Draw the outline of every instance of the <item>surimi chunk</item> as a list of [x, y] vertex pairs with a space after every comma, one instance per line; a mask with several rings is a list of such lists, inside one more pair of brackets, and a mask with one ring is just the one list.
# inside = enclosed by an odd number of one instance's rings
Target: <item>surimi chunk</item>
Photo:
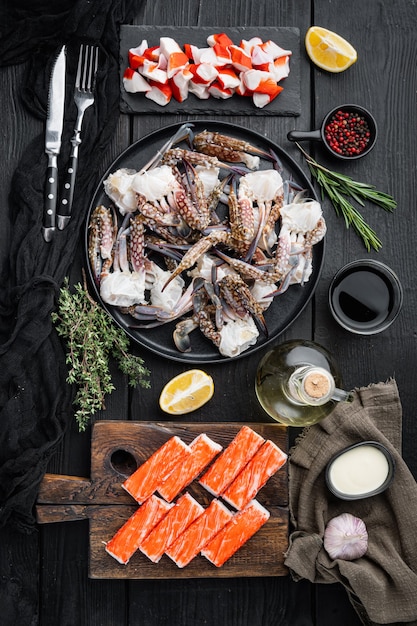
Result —
[[191, 453], [190, 447], [183, 442], [178, 436], [173, 436], [167, 441], [146, 460], [121, 486], [138, 502], [142, 503], [151, 495], [156, 491], [158, 487], [173, 470], [178, 462], [183, 460], [188, 457]]
[[223, 499], [239, 510], [245, 507], [256, 495], [260, 489], [264, 486], [268, 479], [282, 467], [286, 463], [287, 455], [275, 444], [268, 439], [260, 448], [236, 478], [222, 494]]
[[195, 479], [222, 449], [221, 445], [211, 440], [207, 435], [203, 433], [195, 438], [189, 446], [191, 450], [191, 454], [171, 472], [158, 488], [158, 492], [166, 501], [170, 502], [189, 484]]
[[150, 560], [156, 563], [160, 560], [164, 553], [180, 534], [184, 532], [189, 525], [200, 515], [204, 512], [204, 508], [188, 493], [185, 493], [170, 510], [151, 532], [146, 537], [139, 547], [140, 551], [144, 553]]
[[173, 505], [168, 503], [154, 495], [153, 495], [143, 504], [137, 510], [106, 544], [105, 551], [122, 564], [127, 564], [131, 557], [148, 534], [167, 513]]
[[174, 542], [166, 551], [166, 554], [175, 562], [178, 567], [182, 568], [189, 564], [191, 561], [204, 547], [225, 525], [233, 517], [232, 513], [221, 501], [214, 499], [207, 508]]
[[210, 492], [216, 496], [220, 495], [234, 479], [264, 442], [264, 438], [247, 426], [243, 426], [232, 441], [202, 477], [199, 482]]
[[236, 513], [233, 517], [202, 550], [201, 554], [216, 566], [220, 567], [260, 529], [270, 517], [270, 513], [257, 501], [253, 500], [246, 508]]

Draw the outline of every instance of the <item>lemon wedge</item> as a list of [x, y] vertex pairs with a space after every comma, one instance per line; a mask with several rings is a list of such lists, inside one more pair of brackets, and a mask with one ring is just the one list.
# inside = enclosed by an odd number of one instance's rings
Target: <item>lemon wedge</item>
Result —
[[318, 67], [329, 72], [336, 73], [342, 72], [355, 63], [357, 59], [357, 53], [351, 44], [339, 35], [325, 28], [317, 26], [313, 26], [308, 29], [305, 38], [305, 45], [308, 56]]
[[166, 383], [160, 395], [159, 402], [160, 408], [165, 412], [172, 415], [182, 415], [193, 411], [199, 408], [209, 401], [213, 395], [214, 391], [214, 383], [212, 378], [204, 371], [197, 369], [192, 369], [184, 372], [176, 376]]

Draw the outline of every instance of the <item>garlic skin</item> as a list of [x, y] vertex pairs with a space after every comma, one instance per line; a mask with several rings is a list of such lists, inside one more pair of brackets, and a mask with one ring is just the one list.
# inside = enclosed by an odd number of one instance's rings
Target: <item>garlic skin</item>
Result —
[[347, 513], [343, 513], [329, 521], [324, 532], [324, 547], [330, 558], [332, 559], [353, 560], [361, 557], [366, 553], [368, 546], [368, 535], [365, 523], [359, 518]]

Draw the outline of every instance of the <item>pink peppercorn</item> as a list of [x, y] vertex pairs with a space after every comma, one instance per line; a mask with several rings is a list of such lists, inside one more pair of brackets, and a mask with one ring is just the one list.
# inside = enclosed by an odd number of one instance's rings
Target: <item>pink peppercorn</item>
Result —
[[345, 156], [354, 156], [360, 154], [366, 149], [371, 137], [370, 129], [366, 120], [363, 116], [358, 113], [339, 110], [334, 114], [326, 125], [324, 131], [325, 138], [330, 148], [336, 153]]

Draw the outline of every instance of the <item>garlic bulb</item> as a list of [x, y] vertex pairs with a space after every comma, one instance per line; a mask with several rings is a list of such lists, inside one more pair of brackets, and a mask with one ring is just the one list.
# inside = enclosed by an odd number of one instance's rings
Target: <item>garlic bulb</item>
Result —
[[324, 532], [324, 547], [330, 558], [334, 559], [353, 560], [361, 557], [366, 553], [368, 545], [368, 535], [365, 523], [360, 519], [348, 513], [343, 513], [329, 521]]

